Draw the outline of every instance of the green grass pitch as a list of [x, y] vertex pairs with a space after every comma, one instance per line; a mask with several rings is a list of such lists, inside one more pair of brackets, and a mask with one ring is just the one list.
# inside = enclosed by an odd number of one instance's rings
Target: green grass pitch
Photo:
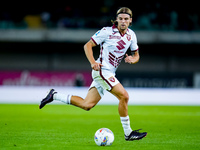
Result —
[[[118, 109], [117, 106], [110, 106], [98, 105], [88, 112], [72, 106], [62, 105], [47, 105], [41, 110], [38, 109], [38, 105], [4, 104], [0, 104], [0, 150], [11, 150], [16, 149], [25, 150], [29, 149], [40, 150], [74, 150], [78, 149], [91, 150], [105, 149], [114, 150], [131, 150], [129, 149], [138, 150], [191, 150], [200, 148], [200, 106], [129, 106], [129, 114], [131, 121], [131, 125], [133, 129], [137, 129], [142, 128], [142, 131], [147, 131], [148, 135], [144, 139], [137, 141], [125, 141], [122, 127], [118, 113]], [[106, 127], [112, 130], [115, 136], [115, 139], [113, 145], [106, 147], [100, 147], [95, 144], [94, 139], [94, 134], [100, 127]]]

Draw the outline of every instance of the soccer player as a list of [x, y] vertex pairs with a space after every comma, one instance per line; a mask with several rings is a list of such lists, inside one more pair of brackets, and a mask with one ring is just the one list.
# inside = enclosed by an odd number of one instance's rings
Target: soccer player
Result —
[[[39, 108], [43, 108], [46, 104], [51, 102], [55, 100], [63, 102], [67, 104], [73, 105], [88, 111], [96, 105], [100, 101], [103, 96], [105, 91], [107, 90], [119, 99], [118, 111], [120, 116], [121, 121], [125, 136], [125, 140], [129, 141], [141, 139], [147, 135], [147, 132], [143, 132], [141, 133], [137, 130], [132, 130], [130, 125], [130, 121], [128, 113], [128, 104], [129, 96], [127, 92], [122, 85], [115, 76], [115, 73], [120, 63], [125, 55], [125, 62], [131, 64], [136, 64], [139, 60], [139, 54], [136, 36], [132, 30], [128, 28], [132, 21], [132, 11], [126, 7], [122, 7], [117, 11], [116, 15], [116, 19], [113, 23], [113, 27], [104, 27], [93, 35], [89, 41], [84, 45], [84, 50], [87, 58], [91, 65], [92, 71], [92, 75], [93, 81], [88, 91], [87, 95], [84, 99], [78, 96], [72, 95], [70, 93], [66, 94], [62, 94], [57, 92], [53, 89], [51, 89], [47, 96], [41, 101]], [[100, 45], [100, 53], [99, 58], [95, 61], [93, 54], [93, 47], [99, 45]], [[126, 53], [129, 47], [130, 47], [132, 55], [127, 55]]]

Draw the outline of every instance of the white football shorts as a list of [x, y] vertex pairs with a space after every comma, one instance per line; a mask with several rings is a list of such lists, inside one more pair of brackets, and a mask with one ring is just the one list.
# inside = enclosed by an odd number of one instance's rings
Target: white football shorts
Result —
[[107, 70], [104, 70], [100, 69], [99, 71], [95, 71], [95, 70], [92, 71], [92, 75], [93, 81], [89, 89], [92, 89], [90, 88], [94, 87], [98, 90], [98, 94], [99, 93], [101, 97], [103, 97], [105, 90], [110, 91], [113, 87], [119, 83], [118, 79], [115, 76], [115, 74]]

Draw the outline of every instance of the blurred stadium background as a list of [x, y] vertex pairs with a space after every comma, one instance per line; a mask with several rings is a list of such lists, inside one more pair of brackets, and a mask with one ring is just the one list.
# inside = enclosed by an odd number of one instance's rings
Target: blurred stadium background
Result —
[[[63, 88], [63, 92], [67, 88], [73, 89], [75, 87], [88, 87], [92, 81], [90, 73], [91, 69], [90, 65], [86, 58], [83, 50], [83, 46], [95, 32], [105, 26], [111, 26], [111, 20], [115, 18], [116, 10], [125, 5], [133, 10], [133, 24], [130, 28], [134, 30], [137, 35], [141, 59], [139, 63], [131, 66], [122, 62], [117, 72], [117, 77], [125, 87], [129, 88], [150, 90], [159, 89], [155, 92], [159, 93], [161, 89], [169, 91], [159, 97], [160, 101], [165, 95], [169, 96], [171, 91], [180, 90], [184, 93], [189, 91], [193, 93], [187, 97], [193, 96], [192, 99], [198, 99], [194, 93], [199, 94], [200, 82], [200, 11], [197, 1], [192, 2], [154, 1], [134, 1], [133, 3], [116, 0], [104, 0], [94, 4], [94, 1], [89, 0], [77, 2], [73, 1], [62, 3], [53, 3], [49, 2], [45, 4], [30, 1], [29, 3], [6, 5], [0, 5], [0, 89], [1, 95], [5, 95], [0, 101], [5, 102], [9, 101], [7, 98], [11, 91], [16, 92], [16, 89], [31, 87], [38, 89], [42, 87], [58, 87]], [[99, 54], [99, 47], [95, 47], [94, 53], [96, 59]], [[200, 104], [197, 100], [195, 104]]]

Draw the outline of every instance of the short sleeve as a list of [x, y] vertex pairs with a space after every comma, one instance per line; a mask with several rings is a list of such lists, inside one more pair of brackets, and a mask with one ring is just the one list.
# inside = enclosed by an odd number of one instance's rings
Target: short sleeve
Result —
[[137, 43], [137, 39], [135, 33], [133, 31], [131, 43], [130, 47], [131, 51], [137, 51], [139, 47], [138, 47]]
[[95, 33], [91, 38], [93, 42], [97, 45], [102, 44], [100, 43], [104, 42], [108, 35], [107, 33], [107, 29], [105, 27]]

